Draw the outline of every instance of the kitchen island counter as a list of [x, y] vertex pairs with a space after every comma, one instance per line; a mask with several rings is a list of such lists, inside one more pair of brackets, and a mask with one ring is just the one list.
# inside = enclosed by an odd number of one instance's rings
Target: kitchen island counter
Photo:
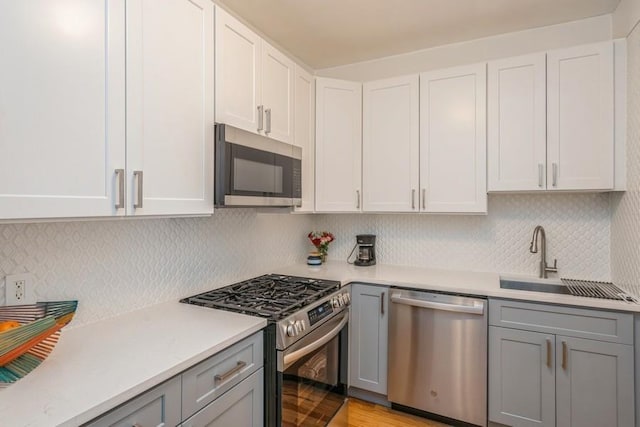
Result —
[[[273, 272], [276, 273], [341, 281], [344, 284], [356, 282], [460, 294], [519, 300], [533, 302], [547, 303], [599, 309], [634, 312], [640, 313], [640, 304], [620, 301], [520, 290], [504, 289], [500, 287], [500, 273], [462, 271], [426, 268], [407, 266], [378, 264], [373, 266], [361, 267], [341, 261], [331, 260], [320, 266], [311, 266], [304, 264], [291, 265]], [[529, 280], [533, 281], [540, 280], [533, 276], [507, 274], [508, 279]]]
[[63, 331], [59, 342], [49, 357], [37, 368], [23, 379], [0, 391], [0, 426], [76, 426], [87, 422], [187, 369], [265, 327], [266, 319], [179, 303], [175, 301], [152, 306], [102, 321]]

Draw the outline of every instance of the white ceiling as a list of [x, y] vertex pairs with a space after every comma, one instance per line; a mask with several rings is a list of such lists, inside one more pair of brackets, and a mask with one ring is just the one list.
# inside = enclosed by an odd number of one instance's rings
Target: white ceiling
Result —
[[315, 69], [319, 69], [392, 55], [457, 42], [612, 13], [620, 0], [217, 0], [221, 3]]

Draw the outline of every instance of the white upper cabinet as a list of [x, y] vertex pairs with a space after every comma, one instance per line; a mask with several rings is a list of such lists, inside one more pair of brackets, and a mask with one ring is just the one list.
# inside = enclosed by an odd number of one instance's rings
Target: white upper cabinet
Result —
[[420, 171], [421, 193], [425, 196], [421, 203], [421, 210], [429, 212], [452, 212], [485, 213], [487, 209], [486, 176], [486, 64], [479, 64], [423, 73], [420, 76]]
[[264, 107], [264, 131], [266, 136], [288, 143], [294, 143], [294, 87], [295, 65], [290, 59], [267, 43], [262, 41], [262, 98], [261, 103]]
[[219, 7], [216, 7], [216, 84], [217, 88], [216, 99], [216, 121], [240, 128], [253, 133], [264, 135], [288, 143], [294, 143], [293, 124], [294, 82], [295, 64], [290, 59], [267, 43], [246, 26]]
[[534, 191], [546, 189], [546, 57], [544, 53], [540, 53], [488, 62], [488, 191]]
[[213, 41], [214, 7], [210, 0], [168, 0], [161, 2], [153, 0], [127, 0], [127, 183], [129, 187], [128, 213], [136, 215], [173, 214], [210, 214], [213, 210], [214, 74]]
[[295, 133], [294, 144], [302, 148], [302, 203], [300, 207], [296, 207], [296, 211], [303, 212], [313, 212], [315, 201], [315, 81], [313, 76], [297, 65], [295, 67], [295, 110], [294, 129]]
[[255, 133], [264, 129], [262, 111], [259, 111], [261, 91], [261, 38], [247, 27], [217, 6], [215, 12], [215, 54], [216, 68], [215, 72], [216, 84], [216, 122], [225, 123]]
[[419, 206], [419, 75], [415, 75], [365, 83], [363, 87], [363, 191], [363, 211], [418, 212]]
[[72, 0], [61, 2], [30, 0], [30, 1], [0, 1], [0, 130], [0, 219], [108, 216], [125, 214], [125, 209], [115, 209], [121, 197], [116, 184], [120, 175], [115, 170], [125, 170], [125, 86], [124, 1]]
[[599, 190], [614, 189], [614, 117], [613, 46], [612, 42], [594, 44], [552, 51], [547, 54], [547, 108], [548, 120], [547, 161], [548, 166], [547, 175], [548, 188], [554, 190]]
[[362, 83], [323, 78], [317, 78], [316, 83], [316, 210], [320, 212], [357, 212], [361, 210], [361, 189], [362, 121]]

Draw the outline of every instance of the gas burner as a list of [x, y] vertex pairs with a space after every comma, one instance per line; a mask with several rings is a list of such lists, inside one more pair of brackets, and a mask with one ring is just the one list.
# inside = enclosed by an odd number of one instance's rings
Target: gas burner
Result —
[[302, 277], [273, 274], [269, 274], [206, 292], [181, 300], [181, 302], [242, 313], [266, 318], [273, 321], [279, 320], [339, 289], [341, 283], [334, 281], [320, 280]]

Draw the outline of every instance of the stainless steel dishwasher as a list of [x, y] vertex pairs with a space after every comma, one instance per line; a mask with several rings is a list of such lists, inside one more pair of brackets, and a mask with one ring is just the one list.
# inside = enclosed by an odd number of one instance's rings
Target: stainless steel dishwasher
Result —
[[475, 425], [487, 426], [487, 303], [485, 299], [398, 289], [392, 289], [389, 323], [388, 398], [392, 403]]

